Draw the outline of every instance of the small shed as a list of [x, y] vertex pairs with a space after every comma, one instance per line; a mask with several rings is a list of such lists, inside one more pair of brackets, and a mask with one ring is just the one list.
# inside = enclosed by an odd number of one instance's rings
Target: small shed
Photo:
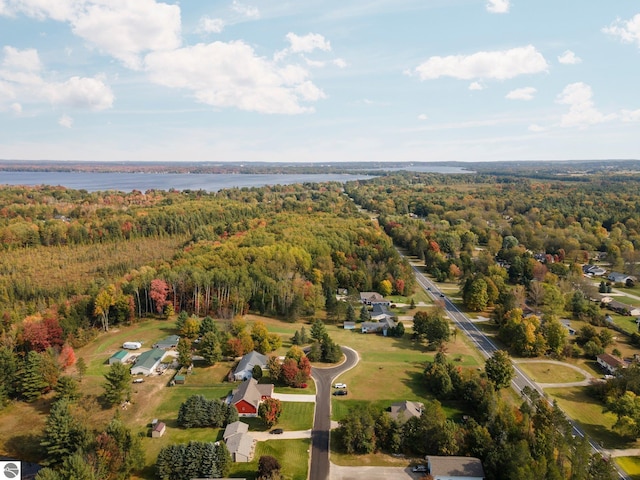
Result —
[[166, 430], [166, 426], [164, 422], [157, 422], [153, 428], [152, 431], [152, 438], [158, 438], [163, 436]]
[[343, 326], [344, 330], [355, 330], [356, 326], [356, 322], [352, 321], [344, 321]]
[[185, 375], [176, 375], [174, 378], [175, 385], [176, 384], [184, 384], [185, 382]]
[[108, 361], [109, 365], [112, 365], [116, 363], [124, 363], [127, 356], [129, 352], [125, 350], [119, 350], [119, 351], [115, 353], [110, 357]]

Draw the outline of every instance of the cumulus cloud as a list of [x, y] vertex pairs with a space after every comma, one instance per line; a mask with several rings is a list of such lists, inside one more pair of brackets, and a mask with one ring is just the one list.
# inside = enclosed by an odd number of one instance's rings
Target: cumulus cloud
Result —
[[560, 125], [564, 127], [579, 127], [584, 128], [590, 125], [597, 124], [611, 120], [617, 116], [615, 114], [605, 115], [596, 109], [592, 100], [593, 94], [591, 87], [583, 82], [568, 84], [558, 96], [556, 102], [562, 104], [569, 105], [569, 112], [562, 116]]
[[526, 87], [522, 88], [518, 88], [511, 91], [506, 94], [505, 98], [512, 100], [524, 100], [528, 101], [533, 99], [535, 94], [538, 91], [533, 87]]
[[472, 91], [479, 91], [484, 89], [485, 87], [479, 82], [473, 82], [469, 85], [468, 89]]
[[570, 50], [565, 50], [562, 55], [558, 55], [558, 62], [559, 62], [566, 65], [575, 65], [582, 62], [582, 61], [583, 60]]
[[339, 68], [345, 68], [349, 65], [347, 63], [344, 59], [340, 58], [336, 58], [338, 59], [334, 59], [332, 63]]
[[623, 122], [639, 122], [640, 120], [640, 109], [636, 110], [622, 110], [620, 114], [620, 117]]
[[58, 120], [58, 124], [63, 127], [67, 128], [71, 128], [73, 124], [73, 119], [69, 116], [65, 114], [63, 114]]
[[20, 13], [39, 19], [50, 19], [69, 23], [74, 34], [82, 38], [91, 46], [122, 61], [128, 68], [140, 68], [140, 55], [149, 51], [172, 49], [180, 46], [181, 23], [179, 6], [160, 3], [153, 0], [8, 0], [5, 9], [8, 14]]
[[636, 43], [639, 48], [640, 46], [640, 14], [637, 14], [629, 20], [618, 19], [610, 25], [601, 29], [605, 33], [617, 37], [624, 43]]
[[222, 19], [218, 18], [212, 18], [205, 16], [200, 19], [197, 30], [200, 33], [220, 33], [224, 30], [225, 23]]
[[281, 67], [257, 55], [250, 46], [241, 41], [228, 42], [216, 42], [205, 44], [199, 44], [170, 51], [152, 52], [145, 57], [145, 67], [153, 82], [167, 87], [182, 89], [190, 92], [199, 102], [216, 107], [232, 107], [242, 110], [276, 114], [297, 114], [310, 111], [313, 109], [300, 103], [304, 101], [315, 101], [325, 97], [324, 93], [308, 79], [308, 71], [302, 67], [292, 65]]
[[114, 96], [111, 90], [101, 79], [75, 76], [63, 82], [55, 82], [47, 81], [37, 51], [33, 49], [20, 50], [6, 45], [3, 50], [4, 55], [0, 70], [0, 89], [2, 93], [0, 102], [11, 100], [13, 104], [19, 105], [22, 112], [22, 104], [46, 102], [51, 104], [74, 108], [83, 108], [97, 111], [109, 108], [113, 105]]
[[305, 53], [309, 53], [317, 49], [324, 51], [330, 51], [331, 49], [330, 42], [326, 40], [324, 36], [320, 34], [310, 33], [303, 36], [299, 36], [291, 32], [286, 35], [286, 37], [290, 44], [289, 50], [294, 53], [304, 52]]
[[260, 13], [257, 7], [247, 5], [243, 4], [237, 0], [233, 0], [231, 7], [232, 10], [246, 17], [251, 18], [260, 18]]
[[429, 117], [425, 114], [422, 114], [418, 115], [418, 120], [423, 121], [427, 120], [428, 118]]
[[510, 6], [510, 0], [488, 0], [486, 7], [487, 11], [491, 13], [508, 13]]
[[468, 55], [437, 56], [431, 57], [425, 62], [416, 67], [415, 71], [422, 80], [436, 79], [445, 76], [466, 80], [475, 79], [496, 79], [501, 80], [514, 78], [520, 75], [538, 73], [547, 71], [548, 65], [542, 54], [532, 44], [528, 46], [499, 51], [483, 51]]

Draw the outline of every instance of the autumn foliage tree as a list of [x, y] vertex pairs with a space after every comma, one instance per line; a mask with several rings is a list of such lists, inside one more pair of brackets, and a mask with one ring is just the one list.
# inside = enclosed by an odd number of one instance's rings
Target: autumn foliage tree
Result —
[[258, 411], [258, 415], [264, 422], [267, 427], [270, 428], [277, 423], [280, 416], [282, 412], [282, 405], [279, 399], [272, 398], [266, 398], [260, 405]]
[[163, 313], [165, 306], [169, 303], [167, 298], [169, 291], [169, 286], [164, 280], [160, 279], [154, 279], [151, 283], [150, 293], [149, 294], [155, 305], [156, 311], [158, 313]]

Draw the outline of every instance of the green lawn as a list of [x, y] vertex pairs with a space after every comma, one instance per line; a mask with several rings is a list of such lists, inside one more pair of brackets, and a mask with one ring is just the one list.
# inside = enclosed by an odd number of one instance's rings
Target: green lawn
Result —
[[595, 399], [589, 396], [586, 392], [586, 387], [566, 387], [568, 388], [549, 389], [545, 389], [545, 393], [553, 399], [557, 400], [560, 407], [569, 417], [579, 423], [588, 436], [598, 441], [606, 448], [636, 448], [636, 443], [627, 441], [611, 429], [616, 421], [616, 416], [612, 413], [603, 411], [603, 405]]
[[535, 381], [541, 383], [566, 383], [577, 382], [585, 380], [585, 376], [579, 372], [571, 368], [552, 363], [519, 363], [518, 367], [522, 370]]
[[629, 475], [632, 480], [640, 480], [640, 457], [615, 457], [615, 462]]
[[[277, 423], [277, 427], [282, 428], [287, 431], [310, 430], [313, 425], [314, 403], [304, 402], [282, 402], [282, 413]], [[259, 417], [245, 417], [240, 419], [243, 422], [249, 424], [250, 431], [264, 431], [269, 430]]]
[[636, 323], [636, 317], [615, 314], [611, 311], [607, 311], [608, 315], [610, 315], [615, 325], [621, 328], [626, 332], [630, 334], [638, 332], [638, 326]]
[[281, 472], [283, 480], [306, 480], [308, 473], [310, 439], [299, 439], [297, 440], [273, 440], [262, 442], [258, 442], [255, 455], [253, 461], [248, 463], [234, 463], [229, 474], [232, 477], [240, 477], [249, 480], [255, 480], [258, 465], [258, 461], [261, 456], [268, 455], [275, 457], [281, 463]]

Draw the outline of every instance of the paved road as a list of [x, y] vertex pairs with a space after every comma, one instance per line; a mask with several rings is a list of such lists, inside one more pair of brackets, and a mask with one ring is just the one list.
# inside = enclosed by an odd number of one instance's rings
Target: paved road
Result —
[[[460, 330], [473, 342], [485, 359], [489, 357], [499, 349], [488, 336], [478, 329], [470, 319], [455, 306], [439, 289], [437, 285], [424, 275], [420, 271], [415, 265], [412, 265], [417, 282], [433, 299], [442, 301], [444, 307], [447, 314]], [[534, 382], [515, 364], [513, 364], [515, 375], [511, 384], [518, 394], [522, 394], [522, 389], [526, 386], [539, 392], [542, 397], [546, 398], [542, 388]], [[604, 457], [609, 456], [609, 452], [593, 441], [589, 440], [592, 450], [600, 454]], [[567, 416], [576, 435], [583, 437], [586, 435], [574, 420], [572, 420]], [[621, 479], [630, 480], [630, 477], [620, 469], [616, 468]]]
[[330, 467], [329, 456], [329, 440], [331, 425], [331, 389], [333, 380], [340, 374], [354, 367], [359, 359], [357, 352], [351, 348], [342, 346], [342, 350], [345, 356], [345, 361], [340, 365], [329, 368], [312, 368], [312, 375], [316, 384], [316, 403], [313, 428], [311, 436], [312, 440], [311, 459], [309, 474], [309, 480], [329, 480]]

